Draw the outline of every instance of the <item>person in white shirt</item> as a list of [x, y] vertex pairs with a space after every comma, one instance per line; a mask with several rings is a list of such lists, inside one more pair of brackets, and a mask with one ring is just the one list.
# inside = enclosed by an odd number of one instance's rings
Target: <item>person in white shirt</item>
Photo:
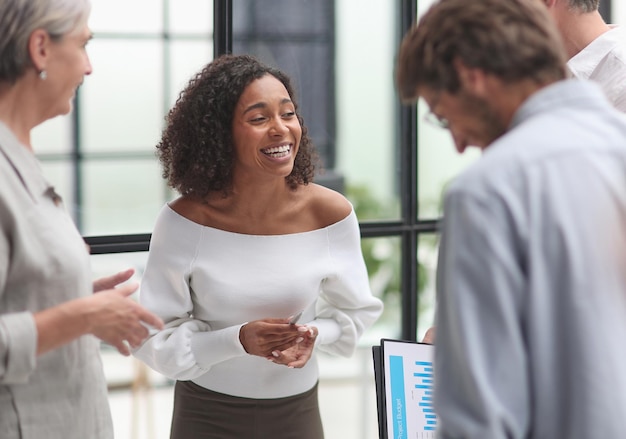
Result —
[[572, 75], [580, 79], [588, 79], [598, 82], [613, 105], [621, 111], [626, 113], [626, 28], [607, 24], [599, 12], [599, 0], [543, 0], [555, 22], [560, 33], [569, 58], [567, 65]]
[[[182, 195], [163, 207], [153, 232], [148, 260], [140, 291], [140, 303], [163, 319], [167, 327], [151, 336], [134, 354], [160, 373], [176, 380], [171, 438], [281, 438], [320, 439], [324, 437], [317, 398], [318, 367], [316, 361], [316, 349], [345, 356], [353, 354], [359, 337], [380, 315], [383, 303], [372, 295], [361, 250], [358, 222], [351, 204], [343, 195], [314, 183], [314, 150], [297, 108], [290, 80], [281, 71], [265, 66], [253, 57], [226, 55], [211, 62], [189, 82], [170, 114], [158, 151], [168, 183]], [[289, 321], [303, 311], [297, 324]]]

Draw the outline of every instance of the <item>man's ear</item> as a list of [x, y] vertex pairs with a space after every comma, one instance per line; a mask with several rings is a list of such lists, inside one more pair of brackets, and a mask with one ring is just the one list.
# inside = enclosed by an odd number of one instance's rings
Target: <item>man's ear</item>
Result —
[[548, 9], [550, 9], [554, 7], [556, 5], [557, 1], [558, 0], [542, 0], [542, 1]]
[[466, 90], [477, 96], [484, 96], [488, 93], [486, 81], [487, 80], [485, 72], [479, 68], [469, 67], [462, 62], [459, 58], [455, 59], [453, 64], [456, 70], [461, 85], [461, 89]]
[[39, 72], [46, 69], [46, 67], [50, 54], [50, 50], [51, 40], [49, 35], [44, 29], [37, 29], [31, 33], [28, 42], [28, 48], [30, 57], [35, 69]]

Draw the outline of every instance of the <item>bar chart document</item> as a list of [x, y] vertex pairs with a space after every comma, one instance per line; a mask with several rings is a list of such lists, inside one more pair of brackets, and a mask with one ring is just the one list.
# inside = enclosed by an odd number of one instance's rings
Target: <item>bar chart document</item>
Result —
[[384, 390], [384, 403], [379, 405], [384, 411], [385, 434], [387, 439], [434, 439], [437, 425], [437, 419], [433, 406], [433, 362], [434, 346], [427, 344], [398, 340], [382, 339], [380, 349], [382, 372], [382, 386]]

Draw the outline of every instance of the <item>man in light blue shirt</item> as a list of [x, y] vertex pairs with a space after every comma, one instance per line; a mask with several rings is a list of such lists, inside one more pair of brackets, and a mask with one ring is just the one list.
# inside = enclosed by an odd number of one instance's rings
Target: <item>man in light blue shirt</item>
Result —
[[537, 438], [556, 439], [617, 438], [626, 435], [626, 120], [608, 101], [598, 85], [584, 80], [566, 80], [566, 53], [545, 6], [534, 0], [439, 0], [403, 39], [398, 59], [397, 81], [400, 94], [407, 102], [422, 97], [430, 107], [429, 119], [450, 131], [459, 152], [472, 145], [484, 149], [483, 157], [454, 181], [446, 192], [437, 284], [437, 343], [435, 359], [435, 406], [440, 419], [439, 438]]

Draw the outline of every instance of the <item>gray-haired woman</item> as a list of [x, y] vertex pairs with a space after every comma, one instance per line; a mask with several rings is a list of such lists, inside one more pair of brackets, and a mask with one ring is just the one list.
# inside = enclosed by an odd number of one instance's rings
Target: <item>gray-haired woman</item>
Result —
[[134, 271], [128, 270], [92, 283], [88, 252], [84, 242], [64, 209], [60, 198], [43, 176], [33, 151], [30, 134], [33, 128], [48, 119], [69, 112], [76, 89], [92, 70], [85, 48], [92, 35], [87, 25], [90, 8], [89, 0], [1, 0], [0, 5], [0, 192], [0, 431], [3, 439], [60, 438], [92, 439], [113, 438], [113, 432], [97, 337], [117, 347], [122, 354], [129, 355], [129, 347], [138, 346], [148, 334], [145, 324], [162, 327], [162, 321], [128, 297], [137, 287], [133, 284], [117, 285], [129, 279]]

